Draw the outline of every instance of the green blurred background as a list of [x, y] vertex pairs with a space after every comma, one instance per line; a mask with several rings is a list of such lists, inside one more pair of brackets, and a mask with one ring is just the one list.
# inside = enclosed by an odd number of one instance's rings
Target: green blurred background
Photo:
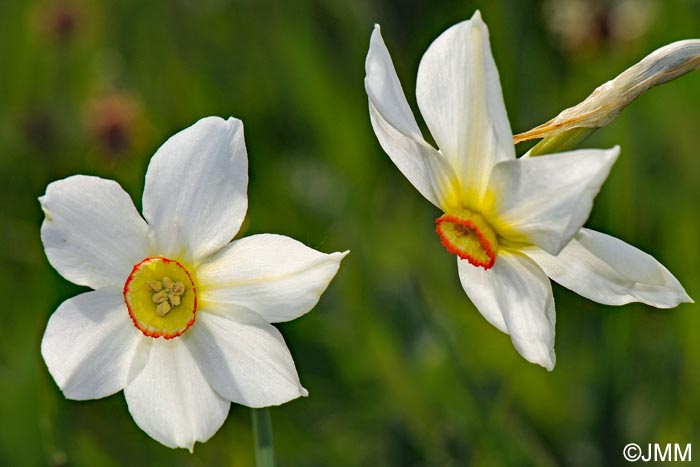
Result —
[[[432, 39], [479, 8], [488, 25], [513, 131], [523, 132], [583, 99], [594, 88], [664, 44], [699, 34], [700, 2], [695, 0], [554, 1], [510, 0], [485, 1], [349, 0], [253, 1], [195, 0], [33, 1], [0, 1], [0, 297], [0, 466], [253, 465], [250, 409], [234, 405], [220, 432], [193, 452], [166, 449], [141, 431], [130, 418], [122, 394], [86, 403], [65, 400], [49, 375], [38, 351], [48, 317], [62, 301], [82, 291], [58, 276], [45, 259], [38, 232], [43, 217], [37, 200], [49, 182], [79, 172], [118, 180], [140, 206], [144, 172], [151, 155], [167, 137], [206, 115], [236, 116], [244, 121], [250, 162], [249, 213], [241, 235], [265, 232], [285, 234], [323, 251], [353, 250], [317, 307], [301, 319], [280, 325], [310, 396], [271, 410], [279, 466], [590, 466], [623, 464], [622, 447], [628, 443], [692, 443], [700, 457], [700, 318], [696, 304], [663, 311], [636, 304], [615, 308], [598, 305], [555, 285], [558, 367], [551, 373], [520, 358], [507, 337], [487, 323], [468, 300], [459, 283], [454, 257], [444, 250], [433, 230], [438, 211], [412, 188], [382, 151], [370, 127], [363, 83], [365, 56], [373, 23], [379, 23], [412, 106], [418, 61]], [[622, 146], [622, 154], [598, 198], [588, 226], [617, 236], [656, 256], [680, 279], [692, 297], [699, 299], [700, 77], [695, 73], [643, 95], [614, 122], [584, 143], [588, 147]]]

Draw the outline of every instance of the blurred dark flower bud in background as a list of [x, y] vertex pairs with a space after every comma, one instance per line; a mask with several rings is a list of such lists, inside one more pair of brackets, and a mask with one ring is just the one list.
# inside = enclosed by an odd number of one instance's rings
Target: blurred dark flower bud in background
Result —
[[34, 21], [39, 31], [52, 41], [62, 44], [68, 43], [74, 40], [80, 33], [85, 23], [85, 11], [77, 0], [54, 0], [52, 1], [46, 1], [39, 4], [35, 13]]
[[114, 160], [122, 159], [129, 152], [133, 150], [140, 138], [140, 131], [143, 121], [143, 115], [141, 103], [133, 97], [122, 93], [110, 92], [94, 99], [89, 102], [86, 115], [86, 124], [91, 140], [96, 146], [97, 151]]
[[657, 16], [658, 2], [654, 0], [546, 0], [543, 5], [543, 14], [546, 25], [559, 47], [568, 51], [578, 51], [588, 48], [595, 48], [607, 42], [625, 42], [633, 40], [643, 35], [650, 27]]
[[20, 121], [21, 130], [27, 144], [38, 150], [41, 150], [43, 154], [51, 150], [56, 141], [56, 127], [54, 119], [50, 113], [42, 109], [31, 109], [24, 114]]

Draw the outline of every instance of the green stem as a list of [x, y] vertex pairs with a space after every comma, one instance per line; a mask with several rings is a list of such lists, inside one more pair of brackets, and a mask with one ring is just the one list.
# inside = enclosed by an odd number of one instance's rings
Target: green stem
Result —
[[270, 414], [268, 408], [262, 408], [256, 409], [251, 409], [255, 444], [256, 467], [275, 467], [275, 461], [273, 439]]
[[538, 142], [529, 152], [530, 157], [544, 154], [552, 154], [574, 149], [591, 134], [596, 131], [597, 128], [578, 127], [562, 133], [547, 137]]

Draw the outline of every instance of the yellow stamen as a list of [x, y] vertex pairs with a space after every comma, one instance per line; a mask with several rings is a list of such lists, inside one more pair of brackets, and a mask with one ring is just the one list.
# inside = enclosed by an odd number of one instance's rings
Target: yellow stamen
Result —
[[146, 283], [147, 288], [155, 292], [152, 297], [152, 302], [159, 304], [155, 312], [160, 316], [163, 316], [169, 312], [171, 308], [180, 305], [181, 301], [180, 297], [184, 294], [185, 288], [183, 283], [181, 282], [174, 283], [170, 278], [164, 277], [161, 282], [153, 280], [148, 280]]

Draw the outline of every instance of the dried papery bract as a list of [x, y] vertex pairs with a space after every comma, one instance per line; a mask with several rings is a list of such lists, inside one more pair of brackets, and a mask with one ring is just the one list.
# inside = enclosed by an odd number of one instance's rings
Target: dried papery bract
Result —
[[[700, 40], [693, 39], [675, 42], [658, 49], [613, 79], [600, 86], [582, 102], [563, 111], [553, 119], [526, 132], [514, 136], [513, 141], [517, 143], [533, 139], [546, 138], [537, 145], [551, 146], [546, 139], [559, 138], [558, 150], [570, 149], [598, 128], [604, 127], [614, 120], [627, 105], [652, 87], [668, 82], [700, 67]], [[530, 155], [546, 153], [543, 147], [534, 147]], [[562, 143], [567, 145], [562, 148]]]

